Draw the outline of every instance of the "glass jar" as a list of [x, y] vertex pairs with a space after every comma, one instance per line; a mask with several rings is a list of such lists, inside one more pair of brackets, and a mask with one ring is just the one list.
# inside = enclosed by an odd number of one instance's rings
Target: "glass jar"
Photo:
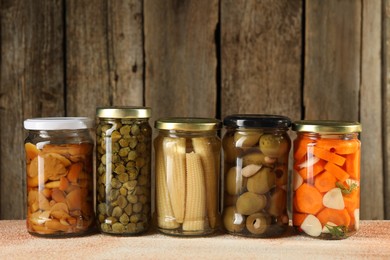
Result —
[[154, 141], [155, 153], [155, 167], [156, 189], [155, 199], [156, 203], [156, 210], [155, 214], [158, 230], [164, 234], [182, 236], [199, 236], [213, 233], [218, 228], [219, 218], [219, 210], [218, 206], [219, 198], [220, 148], [221, 142], [216, 132], [221, 128], [220, 120], [205, 118], [166, 118], [155, 121], [155, 127], [159, 132]]
[[30, 234], [48, 237], [55, 237], [76, 236], [88, 233], [94, 224], [93, 195], [93, 141], [89, 132], [92, 126], [92, 120], [82, 117], [55, 117], [51, 118], [36, 118], [24, 120], [24, 126], [28, 133], [25, 143], [27, 180], [27, 229]]
[[294, 143], [293, 202], [293, 225], [298, 232], [314, 237], [325, 239], [341, 239], [349, 237], [359, 229], [360, 168], [360, 143], [358, 136], [362, 126], [357, 122], [333, 121], [298, 121], [293, 123], [292, 129], [298, 133]]
[[224, 185], [223, 202], [223, 227], [229, 234], [251, 237], [273, 237], [283, 235], [288, 227], [289, 219], [287, 213], [288, 159], [291, 143], [288, 132], [291, 122], [287, 117], [275, 115], [247, 115], [243, 114], [227, 116], [224, 120], [226, 131], [222, 141], [224, 153], [224, 172], [223, 181]]
[[96, 138], [96, 209], [98, 228], [103, 233], [115, 235], [135, 235], [147, 231], [150, 225], [151, 215], [151, 138], [152, 130], [148, 121], [151, 115], [151, 109], [146, 107], [103, 107], [96, 110], [97, 119]]

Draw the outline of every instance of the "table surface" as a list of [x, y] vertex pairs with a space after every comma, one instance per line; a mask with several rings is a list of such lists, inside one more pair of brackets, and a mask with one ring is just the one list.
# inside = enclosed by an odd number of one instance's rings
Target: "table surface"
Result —
[[361, 221], [359, 231], [352, 237], [342, 240], [323, 240], [297, 235], [286, 236], [281, 238], [263, 239], [238, 237], [221, 233], [210, 237], [184, 238], [166, 236], [158, 233], [153, 230], [141, 236], [122, 237], [99, 234], [93, 234], [89, 236], [69, 238], [41, 238], [30, 235], [25, 229], [25, 220], [0, 220], [0, 259], [105, 259], [128, 259], [132, 258], [141, 259], [232, 259], [236, 258], [243, 259], [319, 259], [369, 259], [390, 259], [390, 221]]

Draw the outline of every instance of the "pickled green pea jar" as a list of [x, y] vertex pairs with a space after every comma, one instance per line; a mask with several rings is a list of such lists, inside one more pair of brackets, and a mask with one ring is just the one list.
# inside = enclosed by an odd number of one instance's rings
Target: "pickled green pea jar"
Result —
[[210, 234], [216, 231], [219, 225], [219, 200], [220, 150], [221, 143], [217, 133], [221, 126], [221, 122], [215, 119], [207, 118], [166, 118], [155, 121], [155, 126], [158, 130], [158, 136], [154, 139], [155, 155], [155, 181], [156, 185], [155, 200], [156, 205], [155, 216], [155, 222], [160, 233], [177, 236], [202, 236]]
[[324, 239], [344, 239], [354, 234], [359, 228], [360, 188], [360, 168], [361, 146], [358, 136], [361, 131], [361, 124], [357, 122], [320, 120], [316, 121], [303, 120], [294, 122], [291, 128], [297, 133], [297, 137], [294, 141], [293, 198], [293, 225], [298, 232], [313, 237]]
[[115, 235], [134, 235], [142, 233], [148, 230], [151, 220], [151, 146], [152, 130], [148, 121], [151, 115], [151, 109], [147, 107], [102, 107], [96, 110], [97, 121], [96, 134], [96, 212], [98, 228], [103, 233]]
[[93, 174], [93, 140], [90, 133], [93, 123], [91, 119], [83, 117], [50, 117], [46, 118], [32, 118], [24, 121], [24, 127], [29, 132], [24, 144], [26, 154], [27, 214], [26, 219], [27, 229], [30, 234], [43, 237], [63, 237], [80, 236], [90, 233], [94, 227]]
[[291, 122], [289, 118], [283, 116], [273, 115], [240, 114], [225, 117], [223, 122], [226, 132], [222, 141], [224, 160], [222, 221], [225, 231], [231, 234], [249, 237], [274, 237], [283, 235], [288, 227], [289, 219], [287, 213], [288, 159], [291, 143], [288, 133]]

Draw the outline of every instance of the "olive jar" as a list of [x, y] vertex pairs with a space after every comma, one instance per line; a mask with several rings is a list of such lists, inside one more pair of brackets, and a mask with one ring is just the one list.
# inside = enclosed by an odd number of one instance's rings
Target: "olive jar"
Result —
[[287, 213], [288, 160], [291, 143], [288, 133], [291, 122], [289, 118], [277, 115], [245, 114], [226, 116], [223, 121], [226, 131], [222, 143], [224, 155], [223, 196], [223, 210], [222, 221], [225, 231], [231, 234], [249, 237], [274, 237], [283, 235], [288, 227], [289, 219]]
[[293, 122], [292, 129], [298, 134], [294, 142], [293, 201], [293, 225], [298, 232], [314, 237], [325, 239], [341, 239], [349, 237], [357, 231], [359, 227], [360, 181], [360, 168], [361, 144], [358, 138], [361, 127], [359, 122], [339, 121], [303, 121]]
[[182, 236], [200, 236], [210, 234], [217, 230], [220, 221], [219, 212], [220, 149], [221, 143], [217, 133], [221, 126], [221, 122], [215, 119], [207, 118], [164, 118], [155, 122], [155, 126], [158, 130], [158, 136], [154, 139], [155, 155], [155, 178], [156, 188], [155, 201], [156, 205], [155, 218], [158, 230], [164, 234]]
[[147, 107], [101, 107], [96, 110], [97, 121], [96, 136], [96, 206], [97, 222], [99, 230], [103, 233], [115, 235], [135, 235], [147, 231], [150, 226], [151, 218], [151, 138], [152, 130], [148, 121], [151, 115], [151, 109]]
[[93, 194], [93, 141], [90, 134], [93, 121], [84, 117], [54, 117], [50, 118], [36, 118], [24, 120], [24, 128], [29, 131], [25, 141], [27, 184], [27, 229], [30, 234], [46, 237], [58, 237], [79, 236], [89, 233], [94, 225]]

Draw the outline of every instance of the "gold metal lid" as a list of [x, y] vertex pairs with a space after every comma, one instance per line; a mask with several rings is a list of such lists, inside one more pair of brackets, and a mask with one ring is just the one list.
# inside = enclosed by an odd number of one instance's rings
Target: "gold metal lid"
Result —
[[292, 130], [299, 132], [305, 132], [326, 133], [350, 133], [361, 132], [362, 128], [360, 123], [355, 121], [342, 121], [322, 120], [302, 120], [293, 122], [292, 126]]
[[221, 127], [221, 121], [216, 119], [210, 118], [188, 118], [174, 117], [169, 118], [164, 118], [160, 119], [155, 122], [155, 128], [163, 130], [168, 130], [189, 131], [202, 131], [219, 130]]
[[96, 116], [100, 118], [150, 118], [151, 116], [151, 108], [147, 107], [141, 107], [131, 106], [121, 107], [117, 106], [119, 107], [98, 107], [96, 110]]

